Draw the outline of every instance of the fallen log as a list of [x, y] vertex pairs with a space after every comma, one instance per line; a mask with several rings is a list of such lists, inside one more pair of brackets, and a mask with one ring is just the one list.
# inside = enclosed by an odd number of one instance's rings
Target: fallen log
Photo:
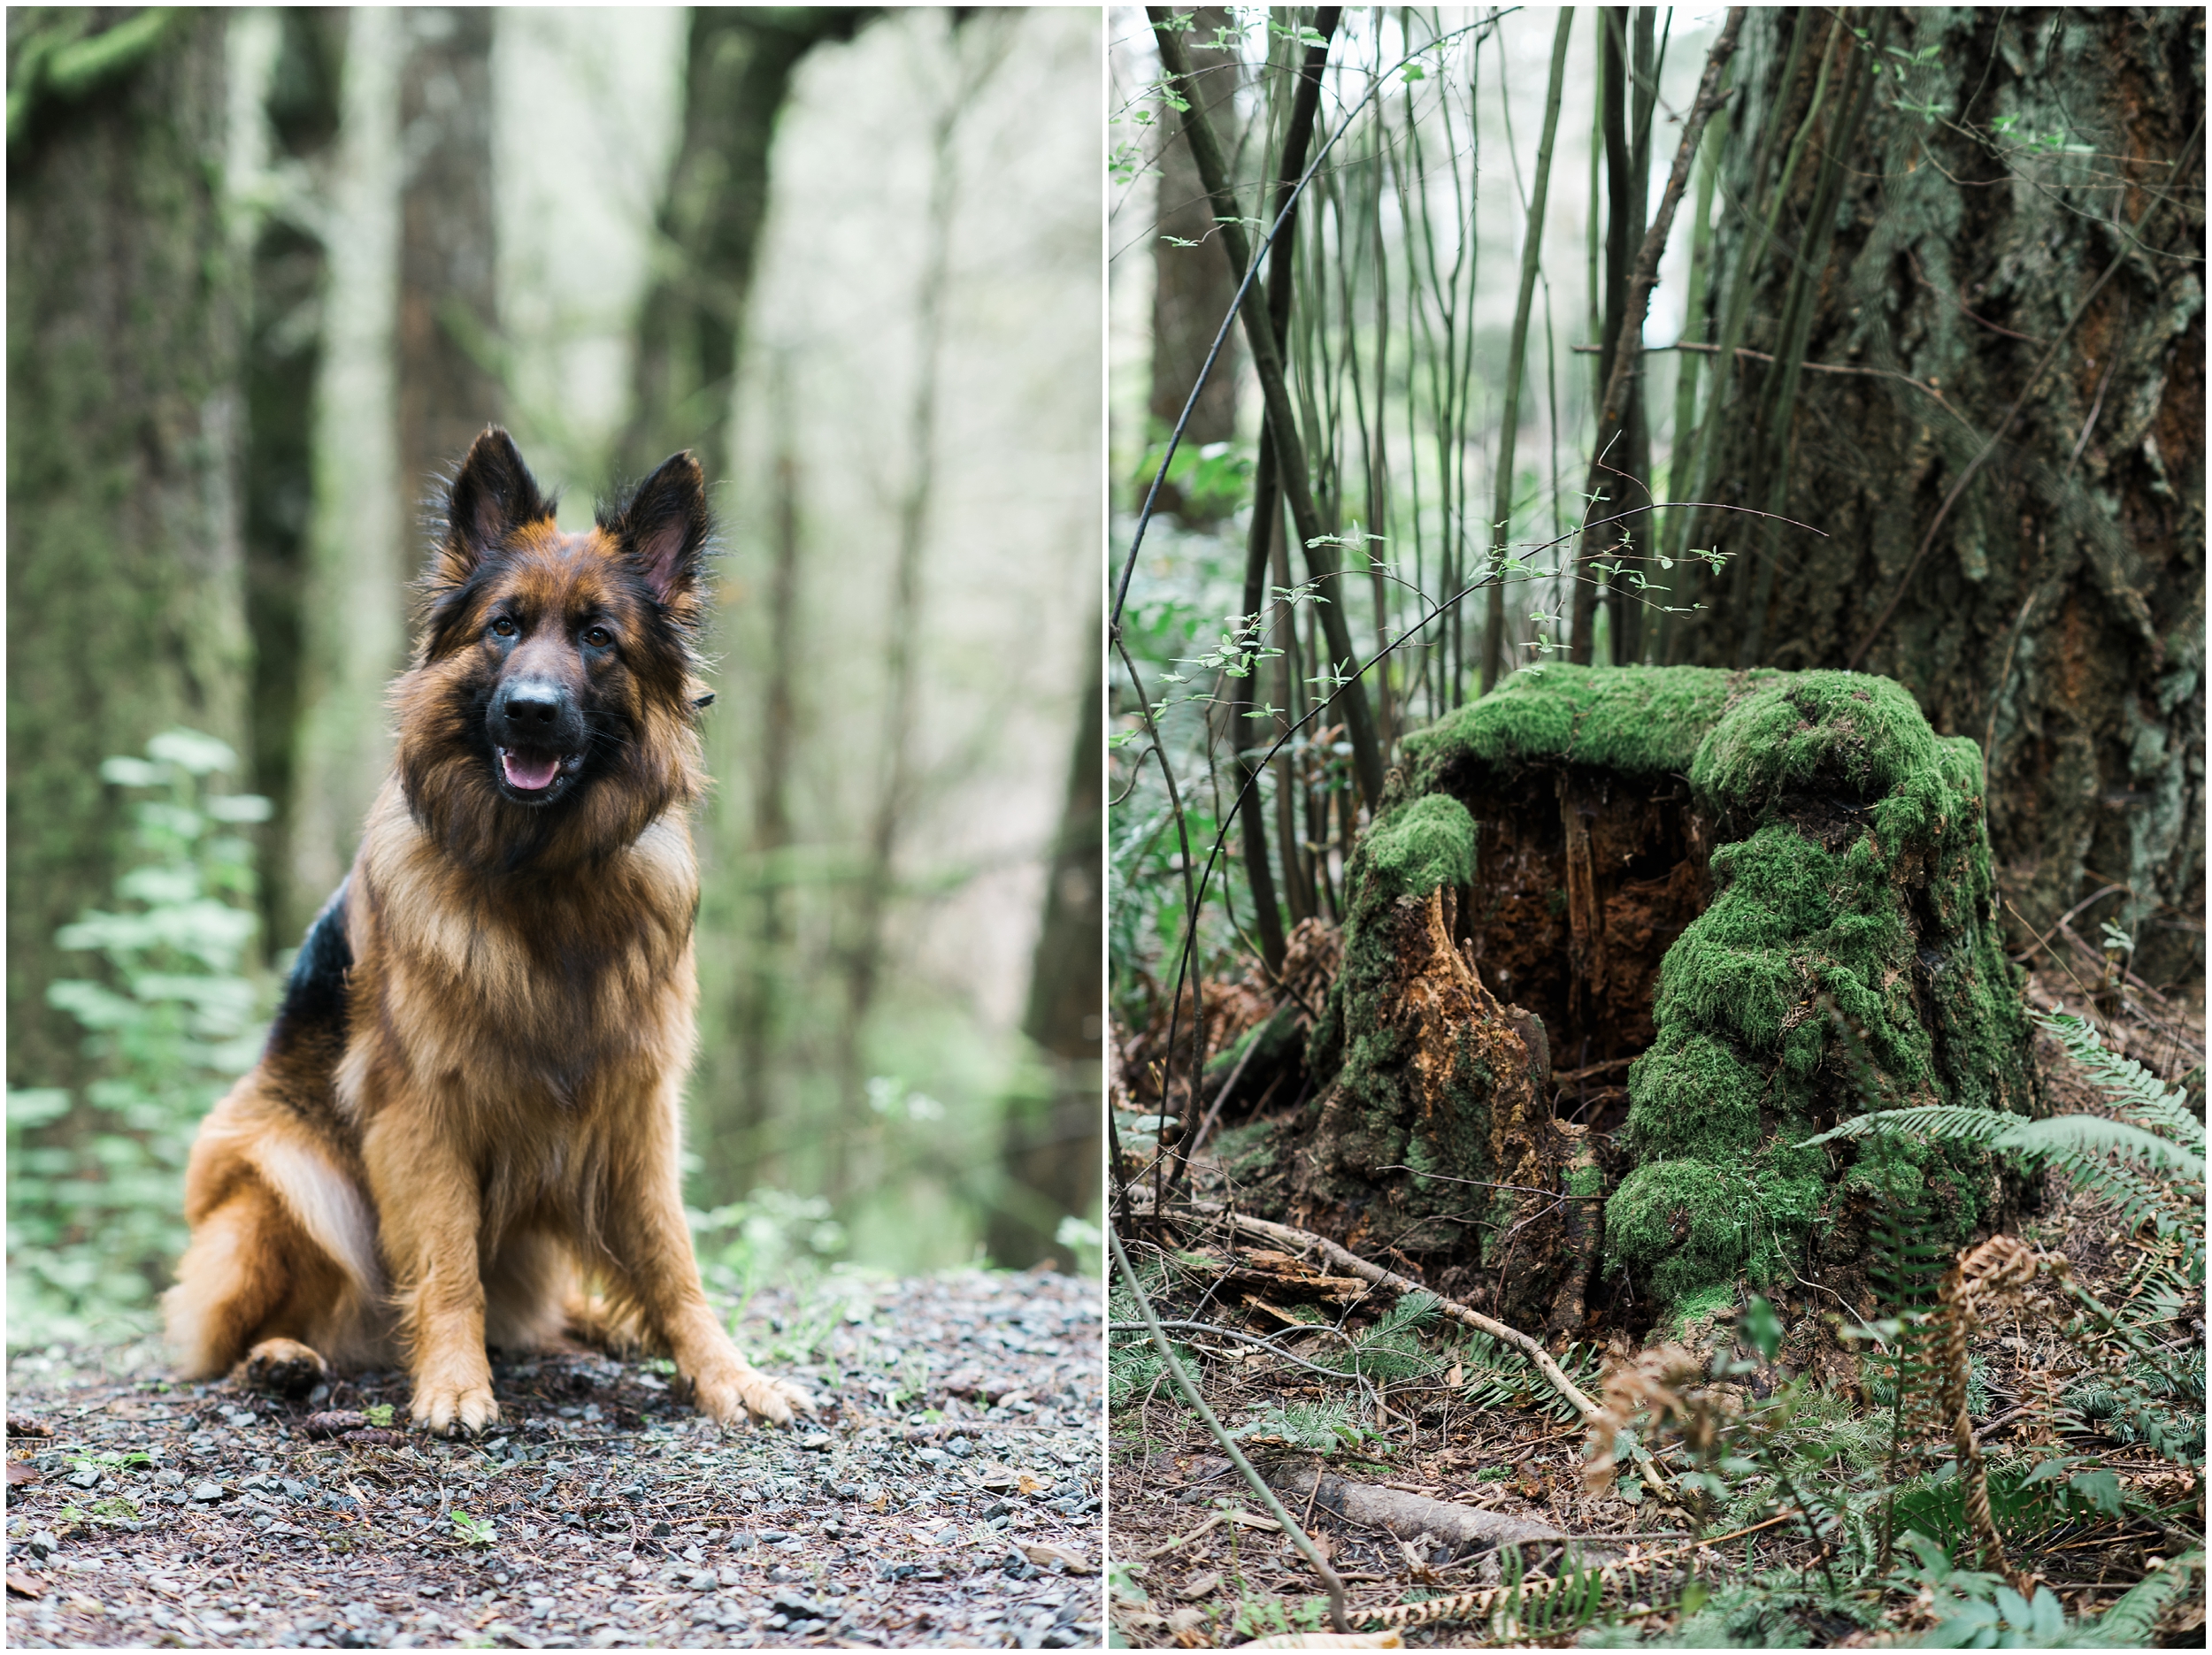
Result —
[[1473, 1506], [1440, 1500], [1383, 1486], [1351, 1482], [1328, 1472], [1294, 1464], [1271, 1468], [1267, 1479], [1279, 1493], [1367, 1527], [1383, 1529], [1405, 1541], [1425, 1535], [1456, 1548], [1576, 1541], [1581, 1538], [1545, 1524], [1509, 1516]]

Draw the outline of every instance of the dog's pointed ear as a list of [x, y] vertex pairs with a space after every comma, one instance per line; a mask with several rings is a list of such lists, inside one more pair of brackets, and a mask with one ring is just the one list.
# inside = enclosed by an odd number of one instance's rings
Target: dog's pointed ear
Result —
[[692, 452], [685, 451], [667, 459], [611, 517], [602, 518], [601, 526], [614, 537], [656, 599], [687, 623], [695, 617], [700, 579], [711, 527], [702, 468]]
[[447, 493], [444, 534], [435, 564], [435, 575], [452, 586], [464, 582], [484, 559], [496, 552], [517, 529], [551, 517], [554, 510], [529, 471], [508, 432], [495, 425], [487, 427], [473, 441]]

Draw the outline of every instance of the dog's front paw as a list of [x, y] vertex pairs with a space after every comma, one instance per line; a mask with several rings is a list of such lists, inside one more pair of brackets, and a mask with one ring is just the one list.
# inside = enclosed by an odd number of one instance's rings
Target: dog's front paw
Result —
[[695, 1397], [701, 1410], [726, 1426], [746, 1415], [775, 1425], [790, 1425], [795, 1413], [811, 1413], [814, 1406], [810, 1394], [803, 1387], [788, 1380], [766, 1375], [740, 1360], [718, 1363], [694, 1375]]
[[500, 1418], [499, 1409], [488, 1383], [419, 1382], [410, 1412], [414, 1421], [436, 1435], [477, 1434]]
[[253, 1346], [236, 1376], [242, 1383], [251, 1389], [286, 1397], [303, 1396], [327, 1376], [327, 1368], [319, 1353], [307, 1345], [287, 1338], [270, 1338]]

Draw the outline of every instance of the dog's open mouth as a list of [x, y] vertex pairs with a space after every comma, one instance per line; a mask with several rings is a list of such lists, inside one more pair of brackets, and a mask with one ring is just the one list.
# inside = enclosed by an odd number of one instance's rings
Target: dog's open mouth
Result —
[[576, 757], [549, 749], [499, 747], [497, 751], [501, 776], [511, 796], [527, 801], [541, 801], [553, 796], [575, 768]]

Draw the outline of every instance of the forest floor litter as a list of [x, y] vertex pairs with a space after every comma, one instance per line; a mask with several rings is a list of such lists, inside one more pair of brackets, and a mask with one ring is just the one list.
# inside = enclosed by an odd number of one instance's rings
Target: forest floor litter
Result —
[[353, 1376], [294, 1404], [223, 1385], [171, 1385], [154, 1350], [20, 1352], [9, 1365], [8, 1643], [12, 1647], [623, 1647], [898, 1646], [1060, 1648], [1101, 1641], [1100, 1328], [1095, 1282], [1049, 1273], [958, 1272], [902, 1282], [836, 1271], [803, 1291], [764, 1289], [745, 1305], [737, 1339], [758, 1365], [809, 1384], [818, 1408], [792, 1429], [720, 1431], [682, 1400], [670, 1365], [582, 1353], [495, 1360], [501, 1421], [479, 1440], [446, 1442], [406, 1429], [407, 1377], [397, 1371]]
[[[1360, 1641], [1456, 1647], [1499, 1641], [1489, 1612], [1423, 1620], [1447, 1598], [1561, 1568], [1560, 1536], [1578, 1540], [1576, 1567], [1605, 1571], [1609, 1641], [1665, 1637], [1680, 1618], [1684, 1582], [1700, 1578], [1695, 1601], [1762, 1571], [1815, 1567], [1823, 1553], [1786, 1506], [1702, 1528], [1656, 1483], [1593, 1494], [1582, 1475], [1589, 1434], [1566, 1400], [1532, 1375], [1515, 1396], [1474, 1396], [1457, 1368], [1395, 1381], [1333, 1380], [1257, 1344], [1337, 1327], [1366, 1340], [1391, 1314], [1392, 1296], [1343, 1276], [1325, 1257], [1298, 1258], [1237, 1238], [1223, 1222], [1223, 1190], [1202, 1157], [1193, 1182], [1215, 1199], [1187, 1202], [1162, 1232], [1131, 1188], [1147, 1245], [1132, 1249], [1171, 1340], [1202, 1360], [1206, 1398], [1340, 1574]], [[1133, 1647], [1229, 1645], [1326, 1632], [1322, 1586], [1164, 1377], [1131, 1384], [1119, 1372], [1110, 1389], [1110, 1610], [1115, 1643]], [[2202, 1489], [2197, 1475], [2136, 1444], [2099, 1436], [2045, 1449], [2088, 1451], [2131, 1497], [2127, 1515], [2073, 1521], [2020, 1548], [2015, 1558], [2076, 1617], [2107, 1610], [2130, 1588], [2202, 1540]], [[2055, 1172], [2021, 1233], [2069, 1260], [2076, 1279], [2099, 1293], [2122, 1290], [2137, 1250], [2109, 1201], [2070, 1189]], [[2023, 1454], [2046, 1338], [2039, 1328], [1990, 1326], [1974, 1342], [1976, 1428], [1991, 1455]], [[2202, 1008], [2131, 999], [2111, 1044], [2171, 1080], [2203, 1064]], [[1783, 1643], [1855, 1647], [1928, 1626], [1893, 1603], [1851, 1618], [1801, 1605], [1776, 1621]], [[2055, 1114], [2101, 1107], [2045, 1037], [2037, 1051]], [[1116, 1277], [1112, 1339], [1145, 1375], [1156, 1366]], [[1833, 1383], [1816, 1426], [1838, 1434], [1861, 1430], [1866, 1408], [1849, 1386]], [[2200, 1642], [2204, 1608], [2199, 1590], [2161, 1620], [2160, 1643]], [[2063, 976], [2036, 974], [2030, 1003], [2089, 1014], [2089, 1000]], [[1524, 1622], [1505, 1642], [1575, 1643], [1571, 1617], [1551, 1633]], [[1583, 1348], [1573, 1371], [1585, 1389], [1597, 1391], [1601, 1352]], [[2136, 1514], [2146, 1503], [2183, 1512], [2164, 1525]], [[2204, 1338], [2200, 1299], [2180, 1337]], [[1309, 1342], [1292, 1350], [1325, 1359], [1330, 1346]]]

